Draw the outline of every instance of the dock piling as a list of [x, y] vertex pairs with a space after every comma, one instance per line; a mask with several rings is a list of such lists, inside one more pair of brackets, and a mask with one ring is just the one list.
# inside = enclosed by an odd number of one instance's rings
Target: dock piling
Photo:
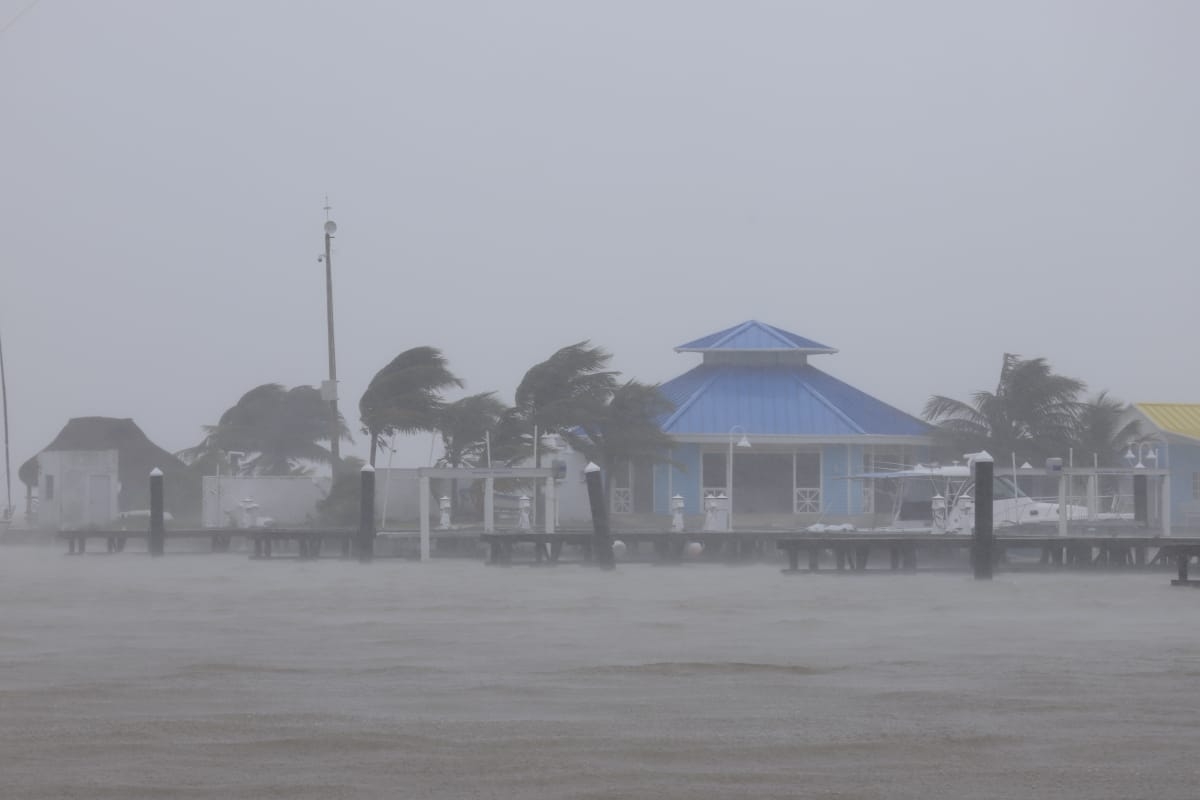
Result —
[[593, 551], [596, 564], [604, 569], [611, 569], [615, 567], [603, 482], [603, 477], [600, 469], [595, 463], [589, 463], [585, 470], [585, 475], [593, 524]]
[[990, 580], [993, 576], [994, 541], [993, 530], [993, 507], [994, 489], [993, 485], [994, 465], [992, 456], [984, 451], [977, 454], [974, 459], [974, 486], [975, 492], [973, 541], [971, 549], [974, 577], [981, 580]]
[[165, 547], [164, 504], [164, 475], [161, 469], [155, 468], [150, 471], [150, 513], [148, 537], [148, 550], [152, 556], [163, 556]]
[[374, 509], [375, 505], [375, 469], [369, 464], [365, 464], [361, 471], [361, 489], [360, 522], [356, 544], [356, 548], [359, 561], [363, 563], [370, 563], [373, 559], [376, 534]]

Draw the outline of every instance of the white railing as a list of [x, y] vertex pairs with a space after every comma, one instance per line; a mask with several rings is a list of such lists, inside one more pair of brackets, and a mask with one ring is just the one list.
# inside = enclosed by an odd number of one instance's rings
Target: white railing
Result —
[[614, 488], [612, 492], [611, 509], [611, 513], [616, 514], [629, 514], [633, 512], [633, 492], [632, 488]]
[[794, 491], [794, 513], [821, 513], [821, 488], [796, 487]]

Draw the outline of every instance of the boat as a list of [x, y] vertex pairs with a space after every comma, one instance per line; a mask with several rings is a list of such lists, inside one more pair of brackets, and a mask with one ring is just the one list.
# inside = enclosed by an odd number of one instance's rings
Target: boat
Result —
[[[944, 534], [971, 534], [975, 517], [973, 464], [969, 454], [967, 463], [916, 465], [900, 469], [860, 473], [849, 477], [854, 480], [895, 482], [893, 489], [879, 494], [892, 494], [891, 522], [882, 530]], [[1087, 506], [1069, 503], [1061, 504], [1055, 499], [1029, 497], [1020, 487], [1016, 479], [1018, 473], [993, 475], [993, 529], [1021, 526], [1057, 525], [1062, 514], [1069, 520], [1124, 520], [1133, 518], [1129, 513], [1089, 511]], [[1020, 474], [1045, 473], [1027, 468]]]

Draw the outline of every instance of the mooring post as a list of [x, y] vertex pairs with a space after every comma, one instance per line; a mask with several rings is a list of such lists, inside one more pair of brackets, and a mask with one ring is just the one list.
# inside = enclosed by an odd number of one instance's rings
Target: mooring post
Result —
[[164, 505], [164, 475], [160, 468], [153, 468], [150, 473], [150, 514], [148, 544], [148, 550], [152, 556], [162, 556], [165, 548]]
[[603, 477], [600, 469], [595, 463], [589, 463], [585, 469], [585, 475], [593, 524], [593, 551], [596, 564], [604, 569], [613, 569], [615, 565], [603, 485]]
[[993, 550], [994, 546], [993, 527], [993, 505], [994, 489], [993, 485], [994, 465], [992, 456], [983, 450], [974, 457], [974, 479], [975, 494], [974, 517], [974, 529], [972, 545], [972, 556], [975, 578], [984, 580], [993, 578]]
[[376, 531], [374, 510], [375, 506], [375, 469], [369, 464], [365, 464], [361, 471], [361, 488], [360, 521], [357, 539], [356, 548], [359, 561], [365, 563], [373, 561]]

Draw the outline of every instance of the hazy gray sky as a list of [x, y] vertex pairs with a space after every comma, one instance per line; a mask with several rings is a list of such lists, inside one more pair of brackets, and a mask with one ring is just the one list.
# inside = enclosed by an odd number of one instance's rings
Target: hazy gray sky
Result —
[[[471, 391], [498, 389], [507, 400], [526, 368], [562, 345], [587, 337], [614, 351], [616, 367], [647, 382], [669, 379], [697, 362], [672, 346], [754, 317], [842, 349], [813, 363], [911, 413], [933, 392], [960, 396], [993, 384], [1003, 351], [1048, 357], [1056, 368], [1129, 400], [1200, 401], [1195, 355], [1200, 206], [1200, 3], [1188, 2], [635, 2], [310, 2], [275, 0], [43, 0], [0, 36], [0, 321], [8, 369], [14, 460], [30, 457], [73, 415], [130, 416], [168, 450], [190, 446], [246, 390], [262, 382], [319, 383], [326, 371], [321, 205], [328, 192], [340, 230], [334, 254], [338, 355], [343, 407], [357, 429], [357, 400], [373, 373], [399, 351], [424, 343], [442, 348]], [[27, 6], [29, 0], [0, 0], [0, 28]]]

